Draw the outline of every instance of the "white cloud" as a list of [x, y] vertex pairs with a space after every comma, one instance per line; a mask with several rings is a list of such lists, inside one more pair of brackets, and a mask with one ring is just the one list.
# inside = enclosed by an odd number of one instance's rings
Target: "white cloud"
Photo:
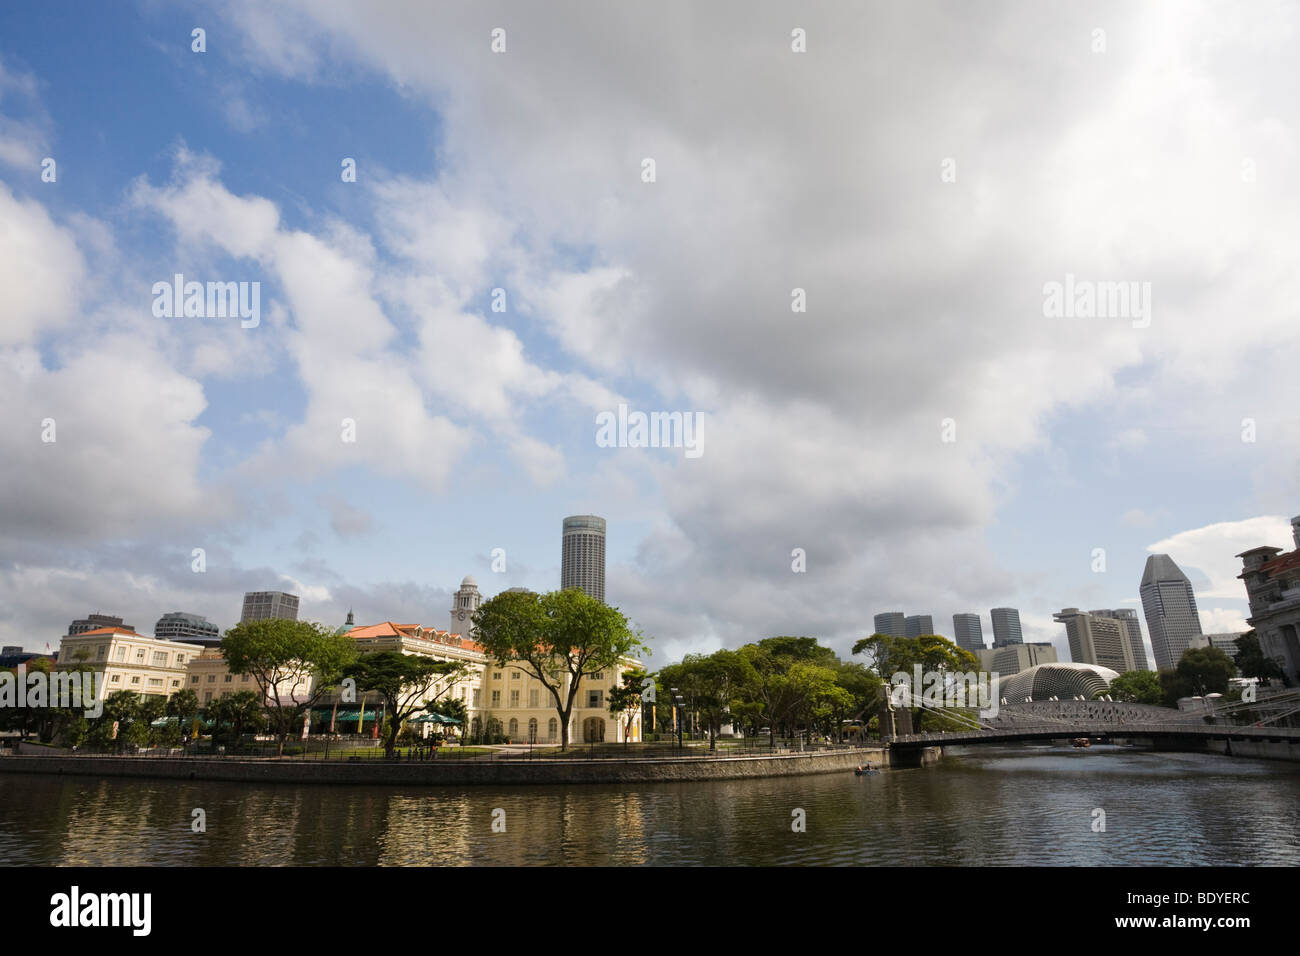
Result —
[[1294, 547], [1289, 519], [1281, 516], [1261, 516], [1238, 521], [1222, 522], [1178, 533], [1147, 546], [1148, 552], [1169, 554], [1187, 574], [1189, 568], [1198, 570], [1208, 578], [1209, 586], [1196, 588], [1198, 600], [1213, 598], [1246, 600], [1244, 585], [1236, 578], [1241, 572], [1241, 561], [1235, 555], [1256, 547], [1275, 546], [1289, 551]]

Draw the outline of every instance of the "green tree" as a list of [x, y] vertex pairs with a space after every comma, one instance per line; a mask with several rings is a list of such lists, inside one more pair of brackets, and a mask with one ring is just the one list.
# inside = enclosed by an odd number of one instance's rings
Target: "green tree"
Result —
[[198, 696], [194, 691], [187, 688], [175, 692], [167, 700], [165, 713], [169, 716], [177, 717], [179, 726], [183, 729], [188, 729], [201, 710]]
[[1262, 680], [1273, 679], [1285, 679], [1285, 674], [1278, 661], [1265, 655], [1263, 652], [1255, 630], [1250, 630], [1235, 640], [1236, 649], [1235, 664], [1243, 677], [1254, 677]]
[[542, 594], [506, 591], [483, 603], [472, 617], [481, 647], [500, 666], [514, 662], [542, 685], [554, 701], [561, 733], [561, 750], [568, 749], [569, 721], [582, 678], [620, 666], [622, 660], [645, 646], [620, 612], [574, 588]]
[[229, 747], [238, 746], [245, 733], [256, 732], [265, 726], [266, 720], [261, 698], [253, 691], [244, 690], [220, 697], [209, 703], [206, 709], [206, 717], [212, 723], [211, 730], [214, 743], [222, 743]]
[[619, 686], [611, 689], [608, 700], [611, 717], [616, 720], [622, 720], [624, 724], [623, 736], [625, 744], [628, 740], [637, 715], [642, 707], [642, 694], [643, 684], [647, 676], [644, 670], [636, 668], [624, 672]]
[[1236, 667], [1231, 659], [1222, 650], [1212, 647], [1186, 649], [1173, 671], [1160, 672], [1160, 681], [1165, 694], [1165, 703], [1169, 706], [1176, 706], [1179, 698], [1191, 696], [1203, 696], [1214, 693], [1223, 694], [1227, 692], [1229, 679], [1236, 675]]
[[417, 712], [423, 710], [436, 710], [435, 705], [439, 697], [448, 692], [455, 683], [466, 676], [467, 670], [464, 664], [390, 651], [366, 654], [348, 666], [344, 675], [355, 679], [360, 690], [377, 693], [385, 702], [386, 715], [384, 745], [386, 755], [393, 755], [402, 724]]
[[1160, 705], [1164, 703], [1165, 695], [1159, 677], [1155, 672], [1146, 670], [1136, 670], [1119, 674], [1110, 684], [1109, 693], [1113, 700], [1143, 704]]
[[355, 641], [320, 623], [281, 619], [264, 619], [240, 623], [227, 631], [220, 648], [232, 673], [252, 676], [265, 703], [272, 728], [279, 738], [279, 751], [282, 755], [289, 734], [301, 727], [305, 716], [323, 695], [338, 686], [346, 669], [357, 657]]
[[[956, 674], [979, 671], [979, 663], [974, 654], [940, 635], [923, 635], [911, 638], [886, 635], [877, 633], [857, 641], [853, 648], [853, 654], [868, 653], [872, 655], [872, 667], [883, 681], [890, 682], [895, 673], [906, 674], [911, 684], [917, 665], [923, 673]], [[929, 726], [946, 728], [951, 724], [962, 726], [961, 720], [918, 706], [912, 709], [913, 727], [919, 731], [924, 720]], [[922, 688], [912, 687], [912, 700], [919, 701]]]

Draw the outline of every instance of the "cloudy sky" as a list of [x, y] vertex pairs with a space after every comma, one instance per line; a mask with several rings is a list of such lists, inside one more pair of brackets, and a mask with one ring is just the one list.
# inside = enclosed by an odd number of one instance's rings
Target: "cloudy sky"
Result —
[[[951, 614], [1001, 605], [1019, 606], [1028, 639], [1065, 641], [1051, 614], [1063, 607], [1133, 606], [1147, 553], [1168, 551], [1194, 581], [1206, 630], [1241, 629], [1246, 608], [1233, 554], [1255, 545], [1289, 545], [1288, 515], [1300, 512], [1295, 367], [1300, 348], [1295, 5], [1141, 4], [500, 4], [311, 0], [173, 4], [0, 6], [0, 638], [38, 650], [91, 610], [120, 615], [146, 633], [164, 611], [189, 610], [231, 626], [245, 589], [295, 590], [307, 619], [446, 623], [451, 591], [470, 573], [489, 595], [510, 586], [558, 587], [562, 517], [593, 512], [609, 519], [608, 596], [652, 638], [654, 663], [776, 634], [814, 634], [845, 652], [882, 609], [928, 614], [951, 636]], [[701, 415], [703, 450], [598, 446], [595, 417], [618, 407]], [[260, 282], [260, 319], [155, 315], [154, 283]], [[1134, 282], [1130, 308], [1050, 314], [1045, 288]]]

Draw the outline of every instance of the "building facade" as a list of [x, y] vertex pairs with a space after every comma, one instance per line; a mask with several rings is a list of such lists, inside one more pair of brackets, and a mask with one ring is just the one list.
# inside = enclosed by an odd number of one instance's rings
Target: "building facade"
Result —
[[1169, 670], [1174, 668], [1193, 637], [1202, 633], [1194, 594], [1189, 580], [1168, 554], [1156, 554], [1148, 557], [1140, 586], [1140, 594], [1157, 670]]
[[454, 593], [453, 606], [449, 614], [449, 624], [448, 631], [453, 634], [458, 634], [469, 639], [473, 638], [472, 616], [483, 602], [475, 580], [472, 576], [467, 576], [462, 580], [460, 588]]
[[991, 615], [995, 648], [1023, 643], [1023, 637], [1018, 609], [1008, 607], [992, 608]]
[[202, 646], [142, 635], [122, 627], [106, 627], [66, 636], [62, 640], [59, 653], [60, 664], [67, 667], [80, 661], [90, 666], [95, 672], [104, 674], [104, 696], [117, 691], [131, 691], [142, 695], [168, 697], [185, 686], [187, 667], [203, 650]]
[[874, 616], [874, 633], [897, 637], [906, 637], [905, 626], [905, 615], [902, 611], [881, 612]]
[[134, 633], [134, 626], [123, 622], [123, 618], [96, 613], [89, 614], [87, 618], [73, 621], [68, 630], [68, 635], [75, 635], [103, 628], [120, 628]]
[[186, 641], [207, 646], [220, 643], [221, 638], [219, 629], [215, 623], [209, 622], [204, 616], [177, 611], [164, 614], [156, 623], [153, 635], [161, 639]]
[[245, 592], [240, 622], [268, 619], [278, 619], [297, 620], [299, 607], [299, 598], [295, 595], [279, 591]]
[[912, 615], [904, 618], [904, 636], [909, 638], [935, 634], [932, 615]]
[[1212, 647], [1221, 651], [1235, 661], [1238, 650], [1236, 640], [1248, 632], [1240, 632], [1238, 633], [1218, 633], [1197, 635], [1190, 640], [1188, 649]]
[[1042, 664], [1057, 663], [1058, 659], [1055, 647], [1050, 643], [1015, 643], [983, 650], [978, 654], [981, 670], [990, 673], [997, 673], [1001, 679]]
[[1067, 608], [1053, 615], [1053, 619], [1065, 625], [1073, 663], [1098, 666], [1122, 673], [1136, 669], [1128, 639], [1127, 630], [1117, 618], [1099, 617], [1075, 608]]
[[1263, 654], [1276, 661], [1290, 681], [1300, 681], [1300, 515], [1291, 520], [1295, 550], [1283, 553], [1281, 548], [1259, 547], [1237, 555], [1243, 562], [1243, 571], [1238, 577], [1244, 581], [1250, 606], [1250, 616], [1247, 622], [1255, 631]]
[[1131, 608], [1090, 610], [1089, 613], [1094, 616], [1111, 618], [1120, 621], [1124, 629], [1134, 662], [1135, 670], [1151, 670], [1143, 641], [1140, 622], [1136, 610]]
[[953, 615], [954, 631], [954, 642], [959, 646], [976, 654], [985, 649], [982, 633], [982, 627], [980, 617], [977, 613], [958, 613]]
[[561, 589], [578, 589], [603, 603], [605, 599], [605, 566], [606, 524], [605, 519], [592, 515], [569, 516], [563, 519], [562, 544]]

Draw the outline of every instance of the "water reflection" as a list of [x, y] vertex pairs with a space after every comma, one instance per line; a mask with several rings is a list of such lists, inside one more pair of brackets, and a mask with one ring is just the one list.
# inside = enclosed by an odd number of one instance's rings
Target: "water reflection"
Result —
[[[0, 775], [0, 860], [8, 864], [107, 865], [703, 865], [730, 864], [776, 865], [1153, 864], [1300, 865], [1300, 766], [1195, 754], [1157, 754], [1102, 747], [1086, 751], [1039, 747], [950, 753], [939, 766], [859, 778], [848, 773], [814, 777], [621, 787], [420, 788], [292, 786]], [[193, 809], [206, 811], [207, 832], [191, 832]], [[792, 832], [792, 810], [806, 814], [807, 832]], [[1095, 808], [1105, 810], [1105, 832], [1092, 831]], [[504, 811], [504, 832], [493, 832], [493, 810]]]

